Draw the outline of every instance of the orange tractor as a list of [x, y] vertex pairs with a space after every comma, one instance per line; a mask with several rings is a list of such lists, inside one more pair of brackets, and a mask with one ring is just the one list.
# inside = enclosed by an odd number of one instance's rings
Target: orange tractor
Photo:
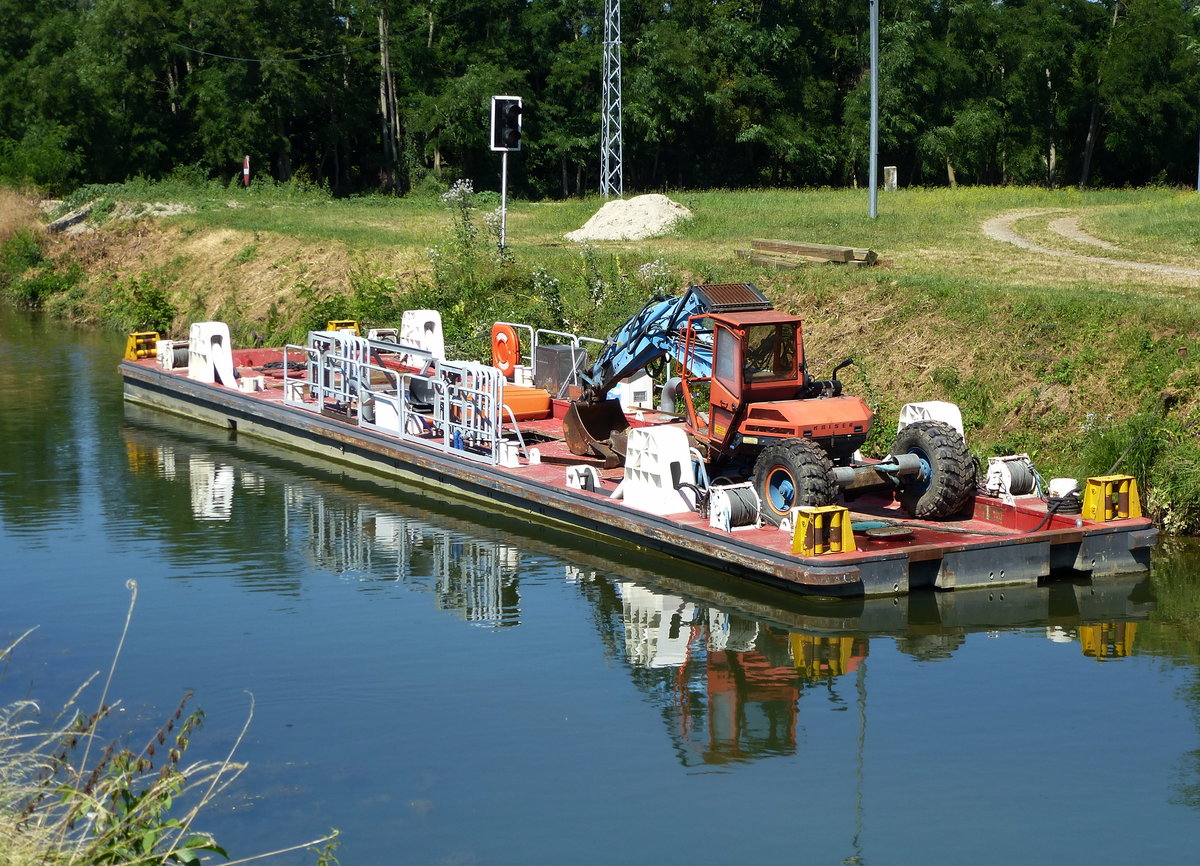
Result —
[[653, 300], [609, 338], [592, 366], [581, 374], [583, 395], [571, 405], [563, 424], [572, 453], [602, 457], [610, 468], [622, 462], [628, 421], [617, 400], [608, 399], [609, 391], [626, 377], [668, 358], [678, 363], [679, 377], [666, 383], [663, 409], [673, 412], [672, 393], [682, 393], [688, 438], [704, 457], [708, 475], [752, 477], [764, 518], [778, 525], [794, 506], [831, 504], [841, 491], [850, 497], [869, 490], [892, 488], [909, 513], [922, 518], [948, 517], [962, 510], [975, 491], [975, 466], [959, 433], [942, 421], [919, 421], [901, 428], [890, 455], [880, 462], [856, 459], [870, 430], [873, 414], [862, 398], [844, 395], [837, 374], [852, 361], [841, 362], [826, 381], [811, 378], [804, 359], [802, 319], [777, 311], [753, 284], [743, 283], [690, 286], [683, 296]]

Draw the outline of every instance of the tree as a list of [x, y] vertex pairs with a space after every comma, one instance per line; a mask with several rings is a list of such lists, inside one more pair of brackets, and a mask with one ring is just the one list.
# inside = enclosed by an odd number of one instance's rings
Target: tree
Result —
[[1109, 183], [1180, 180], [1193, 174], [1195, 168], [1196, 116], [1192, 98], [1198, 81], [1195, 58], [1187, 51], [1188, 41], [1196, 38], [1196, 17], [1172, 0], [1130, 0], [1127, 14], [1116, 23], [1112, 49], [1107, 53], [1102, 69], [1101, 97], [1104, 117], [1105, 176]]

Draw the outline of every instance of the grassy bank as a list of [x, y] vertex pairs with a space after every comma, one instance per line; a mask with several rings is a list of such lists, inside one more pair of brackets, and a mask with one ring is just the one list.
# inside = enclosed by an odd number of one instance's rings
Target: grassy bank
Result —
[[[947, 399], [963, 408], [969, 445], [976, 456], [1028, 451], [1043, 474], [1083, 476], [1115, 471], [1135, 474], [1157, 519], [1171, 532], [1200, 532], [1200, 314], [1196, 313], [1200, 275], [1132, 270], [1120, 262], [1149, 262], [1194, 268], [1200, 233], [1200, 198], [1180, 190], [1094, 191], [977, 188], [910, 190], [881, 194], [878, 220], [868, 218], [866, 192], [841, 190], [681, 192], [672, 196], [695, 215], [665, 238], [580, 247], [561, 238], [594, 214], [602, 201], [510, 202], [507, 250], [499, 255], [484, 217], [499, 201], [492, 191], [448, 202], [439, 197], [332, 199], [319, 190], [269, 184], [244, 190], [178, 183], [81, 190], [62, 209], [97, 199], [98, 231], [50, 240], [21, 227], [1, 229], [0, 278], [10, 299], [63, 316], [123, 329], [152, 326], [181, 335], [190, 320], [225, 318], [241, 340], [292, 341], [333, 316], [390, 324], [405, 307], [429, 306], [441, 310], [456, 353], [483, 355], [482, 335], [495, 317], [604, 336], [650, 295], [700, 281], [754, 281], [781, 307], [805, 315], [810, 369], [823, 377], [845, 356], [857, 360], [842, 376], [848, 389], [867, 396], [879, 413], [877, 449], [886, 449], [898, 407], [911, 400]], [[827, 265], [787, 272], [754, 268], [734, 252], [759, 236], [873, 248], [884, 264], [854, 271]], [[984, 222], [1019, 211], [1009, 224], [1041, 251], [985, 238]], [[186, 206], [186, 212], [152, 219], [135, 217], [155, 202]], [[1063, 236], [1061, 220], [1072, 220], [1085, 239]]]

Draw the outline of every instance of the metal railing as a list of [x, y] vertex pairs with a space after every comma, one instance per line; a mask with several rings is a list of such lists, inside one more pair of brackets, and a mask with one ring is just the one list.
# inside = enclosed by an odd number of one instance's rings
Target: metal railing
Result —
[[[388, 341], [372, 340], [344, 332], [310, 331], [307, 346], [286, 345], [284, 352], [284, 403], [311, 411], [333, 411], [359, 426], [491, 465], [513, 460], [518, 453], [529, 456], [513, 413], [502, 404], [504, 377], [497, 368], [473, 362], [453, 362], [440, 359], [424, 349]], [[303, 356], [307, 377], [300, 380], [289, 375], [293, 352]]]
[[[520, 353], [517, 363], [530, 368], [532, 385], [542, 381], [539, 375], [537, 353], [538, 347], [544, 345], [569, 345], [576, 348], [585, 347], [586, 353], [586, 345], [604, 346], [606, 341], [602, 339], [579, 336], [575, 334], [549, 329], [536, 329], [526, 324], [510, 322], [496, 322], [497, 325], [506, 325], [529, 335], [528, 342], [521, 340], [520, 345], [529, 347], [529, 351]], [[570, 379], [560, 384], [559, 393], [553, 396], [562, 397], [567, 385], [580, 385], [578, 366], [570, 371]], [[594, 356], [589, 353], [581, 362]]]

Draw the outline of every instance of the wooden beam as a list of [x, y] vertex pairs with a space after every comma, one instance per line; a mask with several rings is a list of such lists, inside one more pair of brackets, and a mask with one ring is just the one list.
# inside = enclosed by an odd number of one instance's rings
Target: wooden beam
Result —
[[853, 249], [849, 248], [822, 244], [766, 239], [754, 239], [751, 243], [752, 249], [756, 251], [817, 257], [832, 261], [847, 262], [854, 259]]
[[843, 262], [832, 262], [828, 259], [823, 257], [800, 256], [796, 255], [787, 255], [749, 251], [748, 257], [751, 264], [760, 267], [779, 269], [794, 269], [813, 264], [854, 264]]
[[755, 266], [779, 269], [791, 269], [810, 264], [843, 264], [849, 267], [870, 266], [877, 263], [878, 257], [874, 251], [866, 248], [846, 248], [827, 245], [775, 240], [756, 239], [751, 242], [751, 249], [738, 248], [733, 251], [737, 257], [748, 260]]

